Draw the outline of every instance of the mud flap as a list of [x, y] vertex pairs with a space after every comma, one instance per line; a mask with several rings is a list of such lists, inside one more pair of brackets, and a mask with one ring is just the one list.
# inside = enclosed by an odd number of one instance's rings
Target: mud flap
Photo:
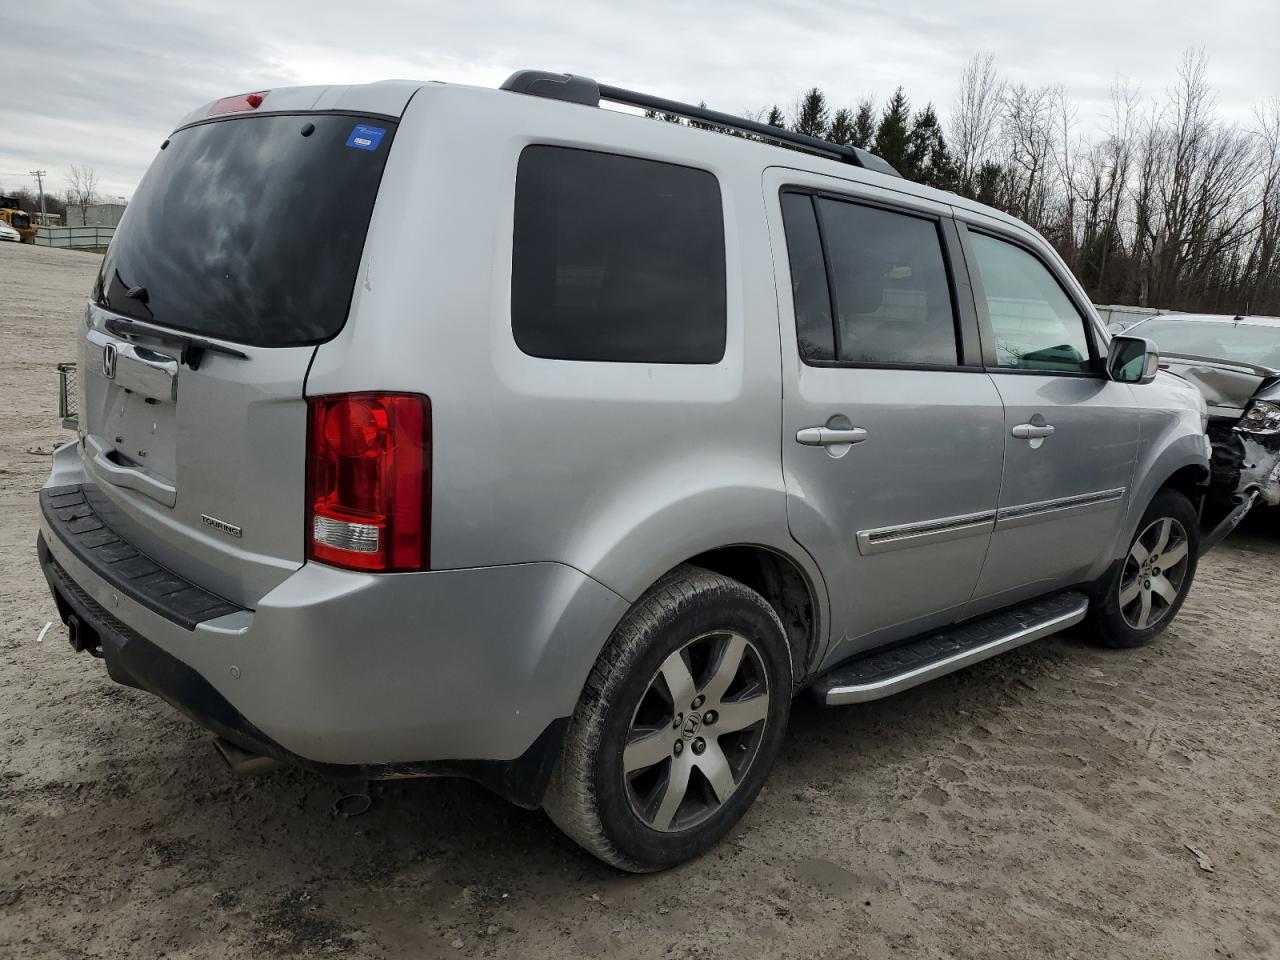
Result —
[[1198, 556], [1203, 556], [1224, 539], [1237, 527], [1259, 499], [1261, 490], [1255, 489], [1238, 505], [1215, 527], [1201, 537]]

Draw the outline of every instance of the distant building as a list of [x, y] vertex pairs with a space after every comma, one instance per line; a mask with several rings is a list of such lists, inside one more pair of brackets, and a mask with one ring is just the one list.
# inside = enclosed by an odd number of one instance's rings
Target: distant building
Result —
[[117, 226], [127, 205], [122, 203], [103, 203], [101, 204], [91, 204], [86, 207], [83, 214], [80, 205], [68, 204], [66, 222], [68, 226]]

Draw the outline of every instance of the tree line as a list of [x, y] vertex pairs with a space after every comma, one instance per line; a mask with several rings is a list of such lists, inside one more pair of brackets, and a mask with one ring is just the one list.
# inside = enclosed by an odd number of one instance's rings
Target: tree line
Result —
[[[1062, 85], [1033, 86], [1002, 77], [991, 54], [977, 55], [965, 66], [945, 123], [931, 102], [914, 112], [902, 86], [880, 106], [868, 96], [851, 107], [837, 106], [816, 86], [799, 95], [788, 112], [777, 104], [748, 113], [756, 121], [876, 152], [907, 178], [987, 204], [1029, 223], [1048, 239], [1079, 278], [1094, 302], [1220, 313], [1280, 314], [1280, 97], [1258, 104], [1248, 125], [1225, 122], [1208, 79], [1206, 54], [1192, 49], [1176, 64], [1171, 85], [1161, 96], [1149, 97], [1121, 79], [1113, 84], [1109, 108], [1096, 129], [1087, 128]], [[649, 114], [679, 123], [679, 117]]]

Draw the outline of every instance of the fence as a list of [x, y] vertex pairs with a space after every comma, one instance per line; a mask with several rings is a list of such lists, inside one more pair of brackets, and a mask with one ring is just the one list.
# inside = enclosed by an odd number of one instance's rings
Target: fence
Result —
[[82, 249], [86, 248], [103, 248], [108, 245], [116, 228], [112, 226], [40, 226], [35, 239], [35, 244], [50, 247]]

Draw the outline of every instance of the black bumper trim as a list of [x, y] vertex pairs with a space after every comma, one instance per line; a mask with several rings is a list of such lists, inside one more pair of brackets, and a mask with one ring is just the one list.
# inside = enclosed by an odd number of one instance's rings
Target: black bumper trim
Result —
[[116, 618], [79, 587], [51, 554], [42, 533], [36, 542], [39, 561], [64, 623], [76, 617], [82, 647], [104, 658], [109, 676], [118, 683], [137, 688], [159, 697], [208, 730], [246, 750], [338, 780], [451, 776], [473, 780], [522, 808], [535, 809], [541, 805], [570, 718], [552, 720], [522, 755], [511, 760], [464, 759], [378, 764], [335, 764], [307, 759], [280, 745], [250, 722], [198, 672], [165, 651]]
[[42, 489], [39, 497], [42, 512], [50, 528], [77, 558], [116, 590], [187, 630], [193, 630], [197, 624], [245, 609], [192, 583], [141, 552], [119, 534], [93, 505], [85, 486], [72, 485]]

